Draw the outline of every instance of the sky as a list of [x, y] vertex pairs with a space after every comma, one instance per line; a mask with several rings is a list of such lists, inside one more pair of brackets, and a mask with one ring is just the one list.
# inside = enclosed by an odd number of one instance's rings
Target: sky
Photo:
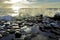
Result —
[[52, 2], [60, 2], [60, 0], [27, 0], [29, 1], [33, 2], [31, 1], [36, 2], [45, 2], [43, 1]]
[[[17, 13], [18, 14], [13, 14], [15, 17], [15, 15], [19, 15], [18, 10], [21, 8], [60, 8], [60, 0], [0, 0], [0, 12], [1, 12], [0, 15], [3, 11], [4, 9], [4, 11], [8, 9], [12, 9], [13, 11]], [[4, 12], [5, 13], [8, 11]], [[1, 9], [2, 9], [3, 10], [1, 10]]]
[[[60, 0], [16, 0], [18, 1], [14, 0], [0, 0], [0, 7], [5, 7], [5, 5], [6, 5], [10, 6], [6, 3], [12, 4], [16, 6], [16, 5], [21, 6], [25, 6], [23, 7], [27, 6], [34, 7], [39, 7], [43, 5], [44, 7], [46, 4], [47, 8], [48, 6], [52, 7], [56, 7], [54, 6], [59, 7], [60, 7], [59, 4], [60, 6]], [[7, 1], [8, 1], [8, 2], [7, 3]], [[14, 1], [14, 2], [13, 3], [13, 1]]]
[[[38, 3], [43, 2], [41, 3], [45, 2], [49, 2], [47, 3], [51, 2], [49, 3], [54, 2], [60, 2], [60, 0], [25, 0], [31, 2], [36, 2], [36, 3], [40, 2]], [[10, 1], [8, 0], [0, 0], [0, 2], [6, 1]]]
[[[28, 0], [26, 1], [35, 2], [42, 2], [46, 1], [51, 2], [59, 2], [60, 0]], [[0, 0], [1, 1], [6, 1], [4, 0]], [[10, 0], [6, 0], [8, 1]]]

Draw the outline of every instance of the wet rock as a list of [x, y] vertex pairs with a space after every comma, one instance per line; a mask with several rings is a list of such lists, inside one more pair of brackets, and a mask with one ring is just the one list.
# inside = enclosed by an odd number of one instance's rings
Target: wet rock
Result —
[[2, 34], [0, 34], [0, 38], [2, 38]]
[[54, 20], [60, 20], [60, 12], [57, 12], [54, 16]]
[[15, 32], [15, 30], [10, 30], [9, 32], [10, 34], [14, 34]]
[[48, 40], [48, 37], [46, 37], [42, 35], [38, 35], [35, 37], [30, 39], [33, 40]]
[[15, 33], [15, 38], [20, 38], [22, 34], [20, 33]]

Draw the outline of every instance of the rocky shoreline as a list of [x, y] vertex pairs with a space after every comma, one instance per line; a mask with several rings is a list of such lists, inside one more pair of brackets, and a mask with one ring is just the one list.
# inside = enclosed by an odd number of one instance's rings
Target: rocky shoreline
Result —
[[[7, 40], [7, 39], [12, 40], [38, 40], [36, 39], [41, 40], [59, 40], [60, 36], [60, 19], [59, 18], [60, 16], [55, 15], [54, 17], [46, 17], [48, 16], [43, 17], [43, 15], [39, 15], [39, 16], [24, 18], [23, 20], [19, 21], [10, 21], [12, 22], [5, 21], [7, 22], [3, 21], [0, 21], [0, 32], [1, 36], [0, 34], [0, 40]], [[10, 37], [12, 36], [7, 36], [11, 34], [14, 34], [12, 38]], [[8, 37], [6, 39], [4, 37]], [[4, 34], [4, 35], [3, 36], [3, 34]], [[9, 39], [9, 38], [10, 38], [11, 39]]]

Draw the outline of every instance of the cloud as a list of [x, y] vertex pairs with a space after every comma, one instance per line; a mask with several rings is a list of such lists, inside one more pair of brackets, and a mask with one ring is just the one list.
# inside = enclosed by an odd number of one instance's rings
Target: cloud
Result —
[[[33, 7], [34, 8], [34, 7], [37, 7], [37, 8], [46, 5], [49, 7], [50, 5], [51, 7], [55, 7], [56, 4], [56, 7], [60, 7], [59, 5], [60, 5], [59, 1], [60, 2], [60, 0], [18, 0], [18, 3], [14, 4], [14, 5], [17, 5], [17, 6], [24, 6], [25, 7], [25, 6]], [[8, 0], [0, 0], [1, 3], [0, 4], [1, 8], [3, 4], [3, 7], [6, 7], [4, 6], [5, 4], [3, 3], [4, 1], [8, 1]], [[12, 0], [16, 2], [15, 0]], [[51, 2], [53, 2], [51, 3]], [[6, 3], [6, 4], [8, 4]], [[20, 2], [19, 1], [20, 1]], [[7, 6], [8, 6], [8, 5]]]
[[29, 0], [27, 1], [34, 2], [60, 2], [60, 0]]

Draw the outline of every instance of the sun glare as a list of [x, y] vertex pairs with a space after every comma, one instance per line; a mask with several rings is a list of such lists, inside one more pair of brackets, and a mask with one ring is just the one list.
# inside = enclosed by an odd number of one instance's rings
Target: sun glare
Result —
[[9, 0], [11, 1], [6, 1], [3, 3], [13, 3], [11, 4], [16, 3], [22, 1], [20, 0]]
[[9, 3], [14, 4], [20, 2], [20, 3], [29, 4], [29, 1], [25, 0], [9, 0], [11, 1], [6, 1], [3, 3]]
[[10, 0], [10, 2], [15, 3], [19, 2], [20, 1], [22, 0]]
[[3, 2], [5, 3], [12, 4], [11, 8], [16, 14], [13, 13], [13, 14], [10, 15], [13, 16], [19, 15], [19, 9], [26, 7], [22, 5], [27, 4], [29, 4], [29, 1], [25, 0], [10, 0], [8, 1]]
[[15, 17], [13, 16], [18, 16], [18, 14], [11, 14], [11, 16], [12, 16]]
[[12, 6], [12, 10], [18, 11], [20, 8], [19, 6]]

